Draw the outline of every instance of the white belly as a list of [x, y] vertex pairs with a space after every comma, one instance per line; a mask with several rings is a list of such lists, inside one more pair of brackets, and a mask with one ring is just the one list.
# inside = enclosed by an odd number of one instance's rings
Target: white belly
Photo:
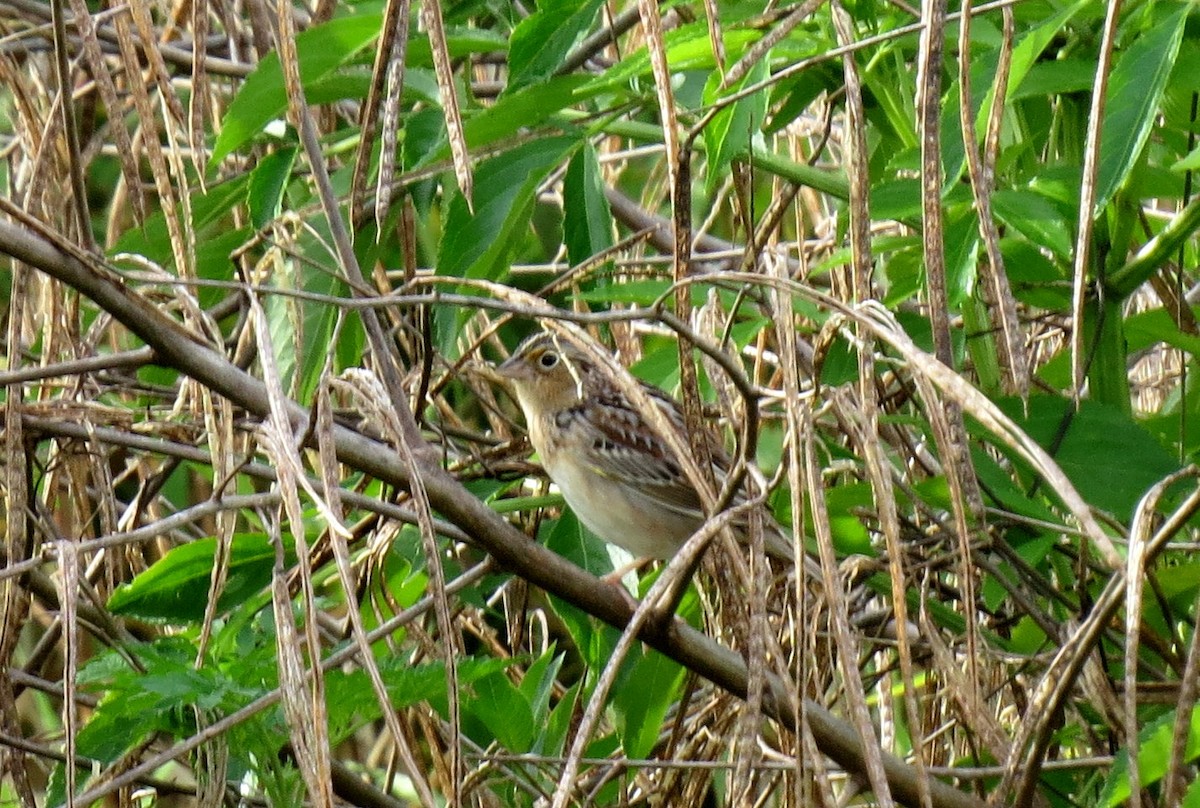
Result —
[[583, 525], [602, 540], [624, 548], [636, 557], [670, 558], [684, 541], [699, 527], [700, 519], [680, 515], [654, 505], [648, 498], [635, 490], [593, 472], [573, 462], [546, 465], [547, 472], [558, 486], [566, 501]]

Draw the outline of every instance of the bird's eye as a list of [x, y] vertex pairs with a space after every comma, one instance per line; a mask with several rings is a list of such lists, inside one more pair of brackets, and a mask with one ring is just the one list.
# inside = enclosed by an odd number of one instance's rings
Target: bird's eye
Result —
[[559, 360], [558, 355], [550, 350], [540, 355], [537, 360], [541, 367], [545, 369], [550, 369], [556, 366]]

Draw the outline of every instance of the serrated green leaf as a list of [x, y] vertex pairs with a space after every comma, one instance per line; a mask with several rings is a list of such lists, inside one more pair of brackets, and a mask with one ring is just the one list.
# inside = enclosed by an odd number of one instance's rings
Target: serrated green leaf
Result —
[[511, 35], [509, 47], [509, 78], [507, 87], [509, 91], [544, 81], [552, 76], [566, 57], [591, 27], [603, 0], [542, 0], [535, 13], [531, 14], [519, 23]]
[[534, 738], [534, 718], [530, 703], [523, 693], [504, 674], [494, 674], [476, 681], [473, 686], [473, 697], [464, 701], [464, 712], [481, 722], [504, 748], [514, 751], [523, 751], [528, 749]]
[[[366, 724], [376, 720], [382, 715], [382, 709], [365, 670], [336, 670], [327, 674], [325, 687], [331, 739], [336, 744]], [[391, 701], [390, 709], [399, 709], [423, 702], [445, 705], [447, 682], [444, 663], [438, 662], [413, 665], [406, 660], [393, 658], [379, 661], [379, 672]], [[482, 678], [497, 674], [513, 664], [513, 659], [469, 658], [456, 660], [456, 672], [460, 686], [466, 688]]]
[[[703, 133], [708, 161], [706, 173], [706, 194], [711, 198], [717, 187], [724, 179], [733, 160], [748, 153], [752, 139], [761, 131], [766, 113], [767, 97], [766, 92], [756, 92], [722, 108], [706, 126]], [[722, 98], [763, 80], [768, 75], [769, 55], [764, 55], [751, 68], [743, 79], [735, 87], [721, 88], [722, 75], [718, 69], [711, 72], [704, 88], [704, 103], [712, 106]]]

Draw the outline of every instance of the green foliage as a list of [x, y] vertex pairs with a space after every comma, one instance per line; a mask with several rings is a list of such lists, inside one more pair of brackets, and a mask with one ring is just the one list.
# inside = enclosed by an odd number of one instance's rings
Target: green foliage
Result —
[[[365, 87], [360, 85], [352, 92], [353, 85], [345, 84], [344, 74], [334, 74], [337, 70], [359, 56], [378, 34], [382, 17], [372, 14], [359, 14], [339, 18], [301, 32], [296, 38], [295, 44], [300, 64], [300, 76], [306, 91], [316, 90], [318, 85], [331, 79], [347, 94], [326, 94], [322, 101], [329, 102], [338, 98], [359, 97]], [[258, 135], [270, 121], [283, 117], [287, 106], [287, 96], [283, 81], [283, 69], [277, 52], [273, 51], [264, 58], [246, 80], [224, 116], [221, 132], [214, 145], [210, 164], [214, 165]]]
[[[1142, 788], [1151, 787], [1163, 779], [1169, 759], [1173, 725], [1176, 719], [1175, 711], [1168, 711], [1139, 730], [1137, 764]], [[1113, 808], [1126, 802], [1130, 797], [1129, 766], [1129, 755], [1123, 752], [1118, 758], [1104, 785], [1104, 789], [1098, 804], [1107, 808]], [[1184, 761], [1190, 763], [1200, 756], [1200, 708], [1192, 708], [1187, 711], [1191, 719], [1187, 722]], [[1196, 805], [1200, 796], [1194, 781], [1181, 805]]]
[[[211, 582], [217, 539], [211, 537], [178, 546], [133, 580], [117, 588], [109, 600], [108, 607], [113, 613], [145, 620], [157, 620], [177, 624], [197, 623], [203, 619]], [[216, 608], [219, 614], [256, 596], [261, 595], [271, 576], [271, 569], [275, 561], [275, 552], [268, 538], [261, 534], [242, 534], [234, 536], [230, 546], [227, 578]]]
[[[710, 363], [701, 365], [700, 398], [731, 455], [759, 459], [771, 511], [814, 556], [822, 518], [840, 560], [858, 659], [840, 659], [826, 611], [791, 602], [806, 584], [773, 582], [767, 668], [798, 673], [805, 693], [844, 717], [856, 676], [895, 753], [982, 766], [1031, 724], [1030, 695], [1115, 578], [1051, 481], [1034, 470], [1017, 443], [969, 406], [963, 456], [950, 457], [940, 424], [962, 408], [966, 386], [982, 393], [1057, 464], [1121, 553], [1141, 524], [1177, 530], [1152, 563], [1137, 619], [1143, 633], [1136, 670], [1126, 670], [1119, 609], [1086, 651], [1091, 668], [1056, 709], [1049, 757], [1085, 762], [1117, 752], [1115, 765], [1054, 769], [1035, 784], [1047, 804], [1117, 805], [1129, 798], [1126, 731], [1091, 687], [1178, 686], [1197, 617], [1196, 515], [1168, 520], [1192, 491], [1190, 477], [1148, 500], [1156, 485], [1200, 460], [1200, 338], [1194, 329], [1200, 218], [1195, 192], [1200, 19], [1195, 1], [1124, 4], [1118, 20], [1097, 143], [1088, 142], [1107, 5], [1093, 0], [1015, 3], [1009, 43], [1001, 9], [975, 6], [969, 39], [948, 24], [935, 112], [945, 286], [953, 385], [875, 340], [847, 284], [853, 223], [867, 222], [873, 297], [924, 352], [934, 345], [922, 172], [917, 69], [921, 23], [904, 3], [846, 2], [855, 46], [846, 49], [826, 4], [783, 32], [784, 8], [762, 0], [662, 5], [678, 136], [689, 144], [690, 163], [667, 166], [660, 99], [642, 26], [593, 37], [637, 6], [625, 0], [442, 3], [447, 42], [430, 42], [428, 20], [410, 19], [402, 94], [374, 84], [384, 18], [380, 2], [345, 3], [295, 37], [300, 76], [320, 136], [318, 156], [299, 143], [277, 52], [243, 66], [223, 51], [205, 79], [177, 60], [179, 105], [206, 99], [209, 116], [144, 122], [130, 166], [146, 192], [173, 185], [177, 203], [140, 218], [129, 206], [114, 131], [128, 114], [91, 97], [94, 67], [75, 75], [85, 136], [90, 211], [123, 283], [161, 303], [193, 338], [261, 376], [260, 327], [289, 396], [314, 413], [317, 392], [346, 370], [378, 366], [351, 298], [396, 292], [377, 312], [404, 371], [403, 392], [434, 455], [480, 499], [583, 570], [607, 576], [626, 562], [584, 529], [526, 459], [511, 405], [471, 372], [476, 358], [496, 358], [532, 329], [515, 289], [576, 314], [613, 313], [584, 323], [645, 381], [678, 393], [680, 333], [672, 333], [677, 267], [711, 321], [690, 325], [746, 375], [738, 390]], [[517, 592], [509, 571], [495, 571], [448, 597], [452, 626], [422, 617], [372, 646], [391, 704], [380, 706], [360, 662], [328, 671], [325, 703], [331, 745], [359, 764], [379, 738], [383, 709], [398, 711], [418, 740], [416, 764], [445, 777], [452, 716], [444, 659], [454, 651], [463, 749], [482, 803], [534, 805], [558, 785], [555, 765], [485, 760], [487, 754], [565, 756], [621, 633], [562, 597]], [[161, 546], [88, 567], [104, 610], [77, 683], [98, 700], [75, 733], [78, 754], [106, 764], [194, 734], [279, 687], [270, 588], [276, 558], [259, 509], [238, 510], [225, 586], [212, 594], [213, 525], [163, 528]], [[170, 363], [80, 372], [63, 386], [46, 371], [91, 351], [137, 347], [91, 304], [49, 289], [11, 318], [9, 367], [36, 366], [22, 400], [49, 407], [70, 395], [67, 419], [127, 431], [124, 441], [32, 431], [30, 514], [53, 514], [55, 529], [81, 540], [210, 499], [276, 484], [243, 465], [221, 480], [204, 453], [266, 461], [247, 415], [195, 390]], [[320, 551], [313, 575], [326, 655], [345, 643], [347, 609], [370, 627], [434, 594], [436, 563], [451, 583], [483, 554], [469, 542], [430, 541], [358, 501], [345, 515], [358, 590], [343, 592], [328, 547], [326, 512], [313, 508], [297, 526]], [[678, 752], [690, 720], [706, 709], [737, 727], [732, 700], [693, 685], [680, 662], [635, 644], [584, 745], [586, 756], [638, 761]], [[62, 107], [37, 91], [59, 85], [49, 73], [0, 96], [7, 159], [0, 172], [16, 200], [70, 185], [57, 142], [30, 149], [63, 123], [36, 113]], [[286, 753], [290, 730], [274, 705], [230, 729], [228, 778], [278, 805], [299, 804], [306, 788]], [[745, 591], [715, 591], [711, 562], [688, 590], [676, 614], [749, 660]], [[1025, 396], [1010, 396], [977, 192], [986, 194], [1033, 384]], [[1138, 767], [1148, 797], [1162, 796], [1175, 710], [1139, 705]], [[593, 761], [580, 770], [595, 805], [632, 804], [679, 782], [649, 768], [625, 779]], [[334, 384], [337, 423], [389, 439], [386, 407]], [[335, 485], [412, 511], [417, 500], [346, 467]], [[912, 681], [897, 660], [894, 596], [901, 597], [917, 630]], [[759, 742], [783, 756], [808, 754], [783, 724], [764, 721]], [[868, 425], [860, 383], [876, 388], [879, 451], [869, 458], [857, 431]], [[732, 734], [682, 753], [715, 765], [745, 753]], [[851, 133], [844, 56], [861, 76], [864, 132]], [[67, 205], [33, 218], [85, 250]], [[868, 199], [855, 209], [846, 172], [858, 133]], [[672, 216], [700, 238], [686, 265], [670, 254]], [[786, 393], [783, 332], [797, 340], [801, 396]], [[988, 148], [987, 188], [972, 189], [967, 140]], [[336, 224], [346, 225], [367, 284], [346, 275]], [[821, 508], [796, 463], [810, 441], [819, 464]], [[328, 168], [339, 224], [329, 221], [309, 160]], [[209, 39], [257, 43], [248, 22], [224, 19]], [[391, 127], [360, 149], [365, 117], [392, 105]], [[884, 512], [896, 507], [903, 559], [889, 558]], [[1096, 165], [1095, 210], [1079, 212], [1085, 164]], [[627, 572], [618, 585], [643, 596], [657, 572]], [[687, 181], [694, 208], [678, 212], [668, 175]], [[15, 670], [47, 651], [31, 641], [3, 663]], [[467, 166], [455, 165], [453, 109], [460, 113]], [[901, 696], [945, 722], [915, 726]], [[453, 86], [438, 84], [434, 53], [445, 46]], [[54, 770], [46, 803], [64, 802], [65, 772]], [[38, 734], [55, 739], [65, 731], [54, 707]], [[1191, 711], [1185, 759], [1197, 759], [1197, 713]], [[108, 59], [127, 82], [149, 68]], [[762, 410], [745, 448], [746, 403]], [[797, 793], [789, 771], [762, 787]], [[258, 296], [266, 322], [247, 316], [246, 294]], [[143, 152], [151, 137], [168, 147], [165, 162]], [[334, 467], [304, 455], [314, 481]], [[300, 604], [293, 554], [284, 577]], [[388, 175], [382, 150], [394, 142], [396, 170]], [[455, 170], [469, 172], [474, 190], [464, 197]], [[891, 502], [880, 502], [879, 478], [892, 482]], [[1075, 267], [1086, 224], [1088, 262]], [[867, 351], [876, 377], [859, 379]], [[1086, 379], [1072, 378], [1075, 347]], [[614, 316], [637, 307], [634, 326]]]

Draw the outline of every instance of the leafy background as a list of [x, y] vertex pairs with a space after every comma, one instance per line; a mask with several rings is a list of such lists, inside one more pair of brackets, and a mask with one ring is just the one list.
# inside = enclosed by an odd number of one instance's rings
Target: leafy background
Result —
[[[1200, 805], [1197, 460], [1197, 127], [1200, 21], [1195, 2], [1000, 1], [976, 7], [876, 2], [384, 2], [95, 4], [9, 0], [0, 4], [0, 253], [5, 254], [5, 547], [0, 626], [0, 799], [4, 804], [707, 805], [980, 805]], [[637, 377], [666, 388], [723, 434], [822, 574], [808, 579], [716, 543], [681, 596], [674, 629], [595, 578], [625, 563], [582, 530], [529, 457], [514, 406], [477, 371], [540, 325], [612, 348]], [[620, 586], [641, 597], [683, 579], [654, 567], [624, 574]]]

